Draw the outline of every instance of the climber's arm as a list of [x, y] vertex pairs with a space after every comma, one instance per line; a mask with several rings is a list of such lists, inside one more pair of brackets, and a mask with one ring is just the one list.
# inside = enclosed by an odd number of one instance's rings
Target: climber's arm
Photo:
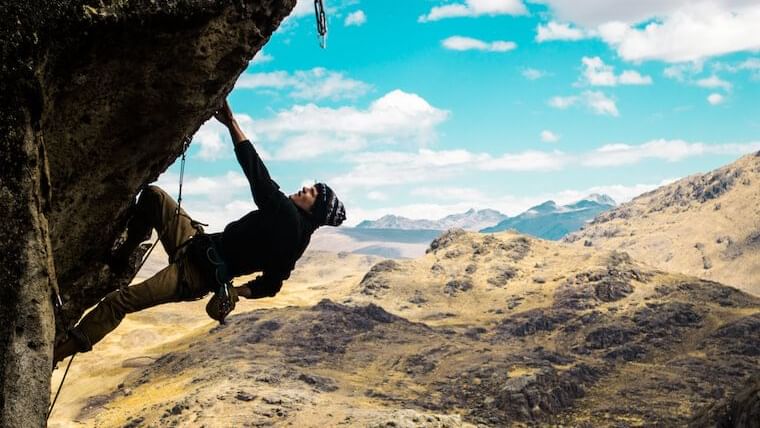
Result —
[[232, 140], [236, 147], [241, 142], [248, 140], [234, 117], [228, 102], [225, 100], [222, 106], [214, 115], [216, 119], [227, 127], [230, 133]]
[[245, 284], [236, 287], [237, 295], [250, 299], [256, 299], [275, 296], [281, 289], [283, 281], [289, 278], [291, 271], [281, 271], [267, 270], [261, 275]]
[[235, 154], [249, 182], [254, 200], [259, 209], [264, 209], [269, 205], [268, 202], [276, 201], [282, 198], [287, 198], [279, 190], [279, 186], [271, 178], [267, 169], [253, 146], [242, 131], [234, 118], [228, 103], [225, 101], [221, 109], [216, 112], [215, 117], [228, 128], [232, 139], [235, 144]]

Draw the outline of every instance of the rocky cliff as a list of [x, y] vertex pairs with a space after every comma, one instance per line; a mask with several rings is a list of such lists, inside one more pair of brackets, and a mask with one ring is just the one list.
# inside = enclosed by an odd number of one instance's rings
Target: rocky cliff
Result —
[[129, 205], [141, 186], [155, 179], [178, 157], [185, 138], [192, 135], [222, 101], [243, 69], [293, 7], [296, 0], [67, 0], [33, 0], [22, 2], [3, 0], [0, 4], [0, 46], [2, 70], [0, 81], [0, 226], [0, 398], [0, 426], [43, 426], [49, 390], [50, 356], [56, 330], [51, 297], [58, 288], [64, 302], [63, 316], [58, 316], [58, 333], [66, 329], [61, 320], [75, 321], [87, 307], [130, 278], [114, 277], [102, 263], [122, 231]]

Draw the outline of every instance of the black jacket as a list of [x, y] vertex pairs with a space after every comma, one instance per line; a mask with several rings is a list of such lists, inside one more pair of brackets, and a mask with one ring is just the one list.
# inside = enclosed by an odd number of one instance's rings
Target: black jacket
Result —
[[250, 184], [254, 201], [258, 208], [226, 226], [222, 233], [212, 235], [225, 261], [230, 278], [258, 272], [263, 274], [246, 284], [250, 288], [253, 298], [272, 297], [279, 291], [283, 281], [288, 278], [296, 263], [308, 245], [311, 235], [318, 226], [309, 215], [294, 204], [292, 200], [280, 191], [277, 183], [272, 180], [265, 166], [251, 143], [247, 140], [235, 145], [236, 156]]

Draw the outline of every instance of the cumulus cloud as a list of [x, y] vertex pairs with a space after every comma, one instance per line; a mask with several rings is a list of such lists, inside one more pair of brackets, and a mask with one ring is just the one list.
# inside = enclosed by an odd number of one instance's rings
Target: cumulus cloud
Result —
[[540, 43], [541, 42], [563, 40], [568, 41], [574, 41], [586, 38], [590, 36], [590, 34], [578, 28], [572, 27], [570, 24], [551, 21], [546, 24], [540, 24], [537, 28], [536, 41]]
[[578, 105], [584, 106], [599, 115], [607, 115], [617, 117], [619, 114], [615, 101], [600, 91], [586, 91], [579, 95], [564, 97], [558, 96], [551, 98], [548, 102], [550, 106], [560, 109], [566, 109]]
[[712, 76], [695, 81], [697, 85], [704, 88], [712, 89], [719, 88], [728, 91], [732, 90], [732, 84], [726, 81], [721, 79], [717, 75], [712, 75]]
[[365, 14], [362, 10], [358, 10], [347, 15], [344, 21], [344, 26], [360, 26], [366, 23], [367, 19]]
[[654, 21], [641, 28], [622, 22], [609, 22], [601, 25], [598, 30], [602, 40], [614, 47], [622, 58], [630, 61], [659, 60], [673, 63], [695, 61], [714, 56], [743, 51], [752, 51], [760, 49], [760, 34], [757, 30], [757, 23], [760, 19], [760, 4], [750, 5], [739, 8], [731, 8], [711, 2], [701, 2], [685, 5], [659, 21]]
[[290, 72], [278, 71], [259, 73], [245, 74], [240, 77], [236, 84], [235, 89], [263, 89], [290, 90], [289, 94], [292, 98], [315, 100], [329, 99], [333, 100], [348, 99], [354, 99], [364, 95], [372, 89], [371, 85], [346, 77], [343, 73], [331, 71], [318, 67], [310, 70]]
[[709, 95], [708, 94], [707, 100], [709, 104], [714, 105], [722, 104], [725, 100], [724, 96], [718, 93], [713, 93]]
[[451, 36], [442, 41], [442, 44], [446, 49], [460, 51], [475, 50], [495, 52], [506, 52], [514, 49], [518, 46], [514, 42], [508, 41], [498, 41], [488, 42], [468, 37], [458, 36]]
[[542, 142], [552, 143], [557, 142], [560, 140], [560, 136], [551, 131], [547, 130], [543, 130], [542, 132], [541, 130], [540, 137]]
[[615, 86], [619, 84], [626, 85], [648, 85], [652, 83], [651, 77], [647, 76], [643, 76], [636, 71], [632, 70], [625, 70], [621, 75], [616, 75], [612, 66], [605, 64], [601, 58], [597, 57], [582, 57], [583, 72], [583, 76], [588, 84], [595, 86]]
[[553, 32], [547, 24], [544, 33], [548, 35], [558, 33], [557, 38], [575, 40], [582, 38], [583, 34], [597, 36], [616, 50], [619, 56], [628, 61], [658, 60], [673, 63], [690, 62], [735, 52], [760, 50], [760, 33], [756, 29], [756, 24], [760, 19], [760, 4], [753, 0], [643, 0], [639, 1], [619, 0], [593, 0], [580, 2], [573, 0], [538, 0], [542, 3], [547, 4], [556, 20], [577, 25], [576, 32], [567, 24], [556, 24]]
[[425, 145], [434, 140], [436, 136], [436, 127], [448, 118], [449, 112], [432, 106], [420, 96], [395, 89], [376, 100], [366, 109], [359, 109], [355, 107], [341, 107], [337, 108], [321, 107], [314, 104], [298, 105], [278, 113], [272, 118], [254, 121], [253, 126], [264, 140], [280, 142], [283, 146], [274, 157], [282, 159], [303, 159], [313, 157], [328, 152], [353, 151], [363, 147], [370, 141], [378, 143], [396, 143], [400, 141], [410, 141], [418, 145]]
[[548, 73], [542, 70], [531, 68], [526, 68], [521, 71], [522, 76], [527, 79], [530, 80], [537, 80], [546, 76], [547, 74]]
[[466, 0], [465, 3], [459, 3], [447, 4], [433, 7], [428, 14], [420, 16], [417, 21], [421, 23], [456, 17], [476, 17], [486, 15], [490, 16], [501, 15], [522, 15], [528, 12], [521, 0]]

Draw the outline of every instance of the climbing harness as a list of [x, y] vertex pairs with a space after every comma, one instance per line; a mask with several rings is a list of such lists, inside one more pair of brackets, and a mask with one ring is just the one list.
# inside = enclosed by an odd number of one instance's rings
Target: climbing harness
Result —
[[327, 46], [327, 25], [325, 12], [323, 2], [323, 0], [314, 0], [315, 13], [316, 19], [317, 31], [319, 38], [319, 43], [321, 48], [325, 49]]
[[[182, 191], [187, 150], [191, 142], [191, 138], [184, 136], [181, 158], [179, 185], [179, 191], [177, 203], [177, 207], [175, 211], [175, 221], [178, 232], [179, 228], [179, 222], [177, 221], [181, 213]], [[70, 358], [47, 414], [48, 421], [54, 408], [76, 353], [75, 352]], [[69, 326], [63, 311], [63, 303], [60, 295], [56, 289], [53, 290], [55, 296], [54, 307], [58, 313], [64, 326]], [[143, 257], [135, 272], [139, 272], [142, 267], [159, 241], [163, 238], [168, 228], [164, 226], [162, 231]], [[202, 225], [203, 223], [193, 221], [193, 226]]]

